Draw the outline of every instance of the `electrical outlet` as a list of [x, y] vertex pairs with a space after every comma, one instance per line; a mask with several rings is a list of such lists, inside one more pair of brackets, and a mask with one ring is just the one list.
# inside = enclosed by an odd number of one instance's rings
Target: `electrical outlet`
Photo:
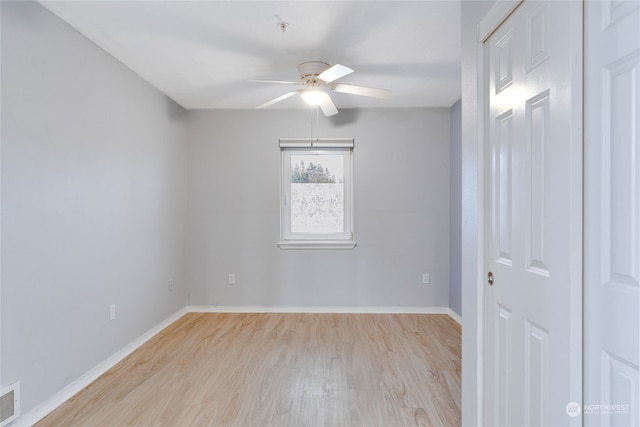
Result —
[[175, 287], [175, 283], [174, 280], [170, 280], [168, 284], [168, 288], [169, 292], [173, 292]]
[[233, 285], [231, 284], [235, 284], [235, 274], [232, 273], [228, 275], [228, 284]]
[[116, 306], [115, 304], [111, 304], [109, 307], [109, 317], [111, 321], [116, 319]]
[[423, 273], [422, 283], [425, 284], [429, 284], [430, 282], [430, 274], [428, 273]]

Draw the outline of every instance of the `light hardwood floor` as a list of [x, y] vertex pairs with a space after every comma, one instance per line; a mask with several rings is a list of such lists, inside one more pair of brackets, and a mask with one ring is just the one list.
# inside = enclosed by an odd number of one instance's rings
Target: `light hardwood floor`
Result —
[[460, 426], [461, 329], [459, 325], [446, 315], [404, 314], [359, 314], [189, 313], [179, 319], [67, 402], [39, 422], [36, 426], [378, 426]]

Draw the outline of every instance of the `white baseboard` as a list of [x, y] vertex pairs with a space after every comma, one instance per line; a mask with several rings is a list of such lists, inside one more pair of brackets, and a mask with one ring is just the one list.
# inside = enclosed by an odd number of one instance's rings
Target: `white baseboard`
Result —
[[187, 312], [238, 313], [350, 313], [373, 314], [447, 314], [451, 316], [452, 310], [447, 307], [429, 307], [407, 306], [224, 306], [209, 305], [205, 306], [186, 306]]
[[462, 317], [457, 313], [451, 309], [449, 307], [448, 312], [449, 316], [459, 324], [462, 325]]
[[187, 313], [187, 309], [183, 308], [158, 324], [89, 371], [84, 374], [48, 399], [16, 420], [12, 427], [29, 427], [38, 422], [69, 399], [79, 392], [118, 363], [161, 331]]

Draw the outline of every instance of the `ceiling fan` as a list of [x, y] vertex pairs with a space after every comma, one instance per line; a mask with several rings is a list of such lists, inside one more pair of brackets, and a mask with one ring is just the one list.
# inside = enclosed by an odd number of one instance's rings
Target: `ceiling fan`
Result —
[[290, 84], [302, 86], [302, 88], [284, 94], [256, 107], [258, 109], [266, 108], [276, 103], [284, 100], [295, 95], [300, 94], [304, 101], [311, 105], [319, 106], [322, 110], [325, 116], [331, 116], [339, 113], [328, 93], [329, 90], [337, 92], [358, 95], [381, 98], [388, 98], [392, 92], [388, 90], [361, 86], [338, 83], [333, 83], [337, 80], [353, 72], [353, 70], [345, 66], [338, 64], [331, 66], [326, 63], [318, 61], [310, 61], [298, 64], [298, 70], [300, 74], [300, 80], [296, 82], [290, 81], [268, 80], [249, 80], [253, 82], [269, 83]]

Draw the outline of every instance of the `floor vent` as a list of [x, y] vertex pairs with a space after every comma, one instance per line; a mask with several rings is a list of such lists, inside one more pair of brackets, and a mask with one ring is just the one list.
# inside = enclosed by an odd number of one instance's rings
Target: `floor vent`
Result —
[[0, 396], [0, 427], [2, 427], [14, 420], [20, 415], [19, 396], [20, 387], [19, 386], [19, 382], [16, 382], [3, 389]]

